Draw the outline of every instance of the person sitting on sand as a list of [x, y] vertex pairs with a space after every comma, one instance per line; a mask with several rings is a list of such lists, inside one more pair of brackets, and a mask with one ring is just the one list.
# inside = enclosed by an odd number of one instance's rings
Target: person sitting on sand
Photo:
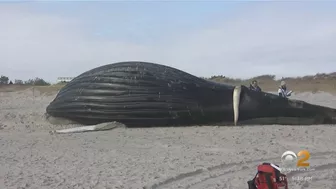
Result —
[[288, 91], [286, 85], [285, 81], [281, 81], [281, 83], [279, 87], [278, 92], [279, 96], [281, 97], [288, 98], [286, 97], [291, 96], [292, 91]]
[[258, 86], [258, 82], [255, 80], [254, 79], [250, 85], [249, 89], [254, 91], [261, 92], [261, 88]]

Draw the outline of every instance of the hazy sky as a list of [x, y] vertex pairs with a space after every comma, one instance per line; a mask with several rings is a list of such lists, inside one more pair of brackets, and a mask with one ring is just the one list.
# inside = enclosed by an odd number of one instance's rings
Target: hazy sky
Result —
[[122, 61], [134, 60], [147, 61], [168, 65], [198, 76], [222, 75], [245, 78], [263, 74], [274, 74], [278, 76], [292, 76], [336, 71], [336, 2], [224, 2], [214, 1], [210, 2], [202, 1], [147, 1], [137, 2], [133, 1], [87, 2], [46, 2], [6, 3], [0, 3], [0, 74], [8, 76], [12, 79], [26, 79], [36, 77], [41, 77], [54, 83], [58, 76], [76, 76], [83, 72], [101, 65]]

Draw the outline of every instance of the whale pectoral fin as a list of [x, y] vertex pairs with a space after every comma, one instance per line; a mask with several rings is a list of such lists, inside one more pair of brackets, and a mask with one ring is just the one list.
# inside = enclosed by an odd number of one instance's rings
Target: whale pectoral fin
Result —
[[236, 86], [233, 91], [233, 110], [234, 120], [234, 124], [236, 127], [239, 117], [239, 109], [240, 101], [241, 89], [242, 89], [241, 85], [237, 86]]
[[50, 131], [50, 134], [55, 134], [53, 133], [59, 134], [63, 134], [76, 133], [83, 132], [96, 131], [111, 130], [117, 128], [124, 127], [126, 126], [118, 122], [105, 122], [107, 123], [96, 124], [98, 125], [85, 126], [72, 128], [59, 130]]

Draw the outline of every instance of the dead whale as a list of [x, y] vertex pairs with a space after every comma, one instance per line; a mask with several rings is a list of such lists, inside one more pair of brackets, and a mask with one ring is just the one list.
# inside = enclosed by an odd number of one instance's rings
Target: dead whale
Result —
[[61, 89], [53, 101], [46, 107], [47, 116], [85, 125], [92, 125], [110, 122], [118, 122], [130, 127], [178, 126], [217, 124], [227, 125], [248, 124], [288, 124], [295, 125], [328, 124], [336, 122], [336, 109], [310, 104], [303, 101], [286, 99], [270, 93], [250, 91], [246, 86], [232, 86], [203, 79], [174, 68], [154, 63], [130, 61], [105, 65], [86, 72], [78, 76]]

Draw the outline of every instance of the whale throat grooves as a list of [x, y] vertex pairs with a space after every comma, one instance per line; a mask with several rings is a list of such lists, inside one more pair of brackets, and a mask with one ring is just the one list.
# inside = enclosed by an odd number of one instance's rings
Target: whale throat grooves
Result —
[[240, 98], [241, 90], [241, 86], [236, 86], [233, 91], [233, 107], [234, 121], [234, 125], [238, 125], [237, 124], [239, 117], [239, 112]]

